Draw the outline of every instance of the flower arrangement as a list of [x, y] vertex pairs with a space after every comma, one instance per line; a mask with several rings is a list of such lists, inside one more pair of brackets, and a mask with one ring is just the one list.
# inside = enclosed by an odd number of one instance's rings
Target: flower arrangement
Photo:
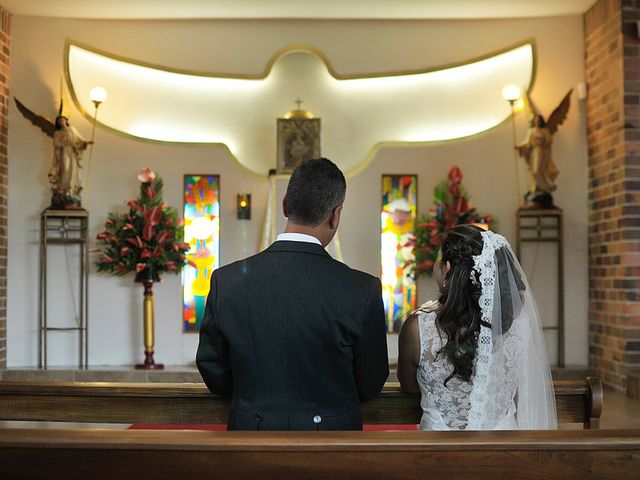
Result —
[[183, 241], [183, 219], [179, 218], [177, 210], [168, 206], [162, 199], [163, 182], [151, 169], [145, 168], [136, 176], [141, 183], [139, 199], [126, 201], [129, 210], [127, 214], [109, 213], [104, 230], [97, 235], [99, 248], [92, 250], [100, 255], [96, 263], [97, 270], [120, 276], [135, 271], [138, 278], [145, 277], [158, 280], [163, 272], [177, 273], [184, 263], [189, 245]]
[[459, 167], [455, 166], [449, 170], [448, 179], [439, 184], [434, 190], [434, 201], [435, 207], [430, 210], [428, 214], [416, 221], [415, 235], [416, 239], [414, 248], [415, 260], [414, 275], [418, 277], [425, 274], [431, 275], [438, 256], [440, 246], [443, 242], [447, 232], [452, 228], [461, 224], [484, 224], [491, 227], [495, 222], [493, 216], [480, 214], [470, 201], [470, 196], [462, 184], [463, 174]]

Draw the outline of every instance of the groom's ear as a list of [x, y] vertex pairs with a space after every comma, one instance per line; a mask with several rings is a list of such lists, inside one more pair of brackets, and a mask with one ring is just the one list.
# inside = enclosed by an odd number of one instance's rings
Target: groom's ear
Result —
[[285, 218], [288, 218], [289, 216], [287, 201], [287, 196], [285, 195], [282, 202], [282, 207], [283, 213]]
[[328, 224], [330, 229], [335, 231], [338, 227], [340, 220], [341, 213], [342, 209], [342, 205], [337, 205], [333, 210], [329, 218]]

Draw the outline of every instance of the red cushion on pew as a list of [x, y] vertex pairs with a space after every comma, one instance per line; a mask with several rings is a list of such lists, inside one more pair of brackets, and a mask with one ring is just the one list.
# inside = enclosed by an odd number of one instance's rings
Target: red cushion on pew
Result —
[[[222, 431], [226, 430], [226, 425], [222, 424], [194, 424], [190, 425], [170, 424], [149, 424], [137, 423], [129, 426], [128, 429], [139, 430], [211, 430]], [[368, 425], [369, 424], [363, 426], [365, 431], [405, 430], [418, 430], [418, 425]]]

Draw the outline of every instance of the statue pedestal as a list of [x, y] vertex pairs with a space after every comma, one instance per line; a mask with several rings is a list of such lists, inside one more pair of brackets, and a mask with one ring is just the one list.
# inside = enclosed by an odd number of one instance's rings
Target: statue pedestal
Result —
[[564, 286], [563, 251], [563, 213], [560, 208], [553, 209], [519, 209], [516, 214], [516, 253], [522, 265], [522, 245], [529, 243], [538, 244], [547, 243], [556, 244], [557, 274], [557, 284], [558, 288], [557, 297], [558, 301], [557, 308], [557, 325], [543, 325], [543, 331], [555, 331], [557, 335], [557, 367], [565, 367], [564, 352], [564, 338], [565, 334], [564, 315]]
[[[85, 210], [59, 210], [45, 209], [41, 215], [40, 250], [39, 307], [39, 334], [38, 367], [47, 369], [47, 353], [48, 333], [53, 332], [74, 332], [78, 333], [79, 351], [78, 367], [86, 370], [88, 363], [88, 329], [87, 325], [88, 307], [88, 273], [89, 269], [88, 260], [88, 225], [89, 213]], [[51, 247], [56, 246], [77, 246], [79, 250], [78, 281], [79, 290], [77, 310], [77, 323], [73, 326], [51, 326], [49, 322], [49, 313], [47, 295], [49, 279], [49, 273], [57, 273], [48, 271], [48, 256], [54, 253]], [[54, 284], [54, 290], [67, 283]]]

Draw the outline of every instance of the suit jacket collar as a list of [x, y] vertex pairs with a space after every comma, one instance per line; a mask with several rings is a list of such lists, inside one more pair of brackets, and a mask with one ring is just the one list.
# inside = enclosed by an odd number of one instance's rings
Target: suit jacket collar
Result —
[[312, 254], [331, 257], [327, 251], [320, 245], [314, 243], [293, 241], [277, 241], [265, 250], [268, 252], [290, 252]]

